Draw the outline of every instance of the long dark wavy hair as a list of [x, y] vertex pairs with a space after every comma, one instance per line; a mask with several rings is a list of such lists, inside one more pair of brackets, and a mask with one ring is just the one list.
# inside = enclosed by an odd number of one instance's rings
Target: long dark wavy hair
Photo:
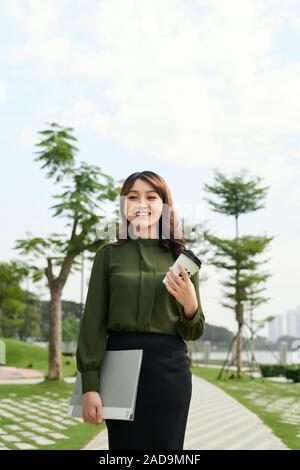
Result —
[[[174, 208], [171, 193], [164, 179], [158, 174], [151, 171], [143, 171], [141, 172], [136, 172], [128, 176], [123, 184], [120, 192], [120, 202], [119, 206], [120, 210], [120, 216], [121, 224], [117, 223], [116, 237], [117, 241], [110, 244], [114, 246], [120, 246], [126, 244], [129, 236], [128, 231], [129, 221], [124, 213], [124, 202], [125, 198], [121, 196], [126, 196], [131, 189], [136, 179], [141, 179], [148, 183], [156, 190], [163, 202], [163, 211], [158, 223], [159, 225], [159, 246], [167, 250], [171, 251], [174, 259], [175, 260], [185, 248], [185, 245], [187, 240], [184, 234], [180, 223]], [[177, 238], [173, 238], [175, 233], [176, 233]]]

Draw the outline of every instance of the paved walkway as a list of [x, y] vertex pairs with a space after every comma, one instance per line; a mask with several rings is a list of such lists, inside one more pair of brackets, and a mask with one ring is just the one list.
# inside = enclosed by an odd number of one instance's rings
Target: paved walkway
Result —
[[[185, 437], [184, 449], [187, 450], [227, 450], [231, 449], [236, 450], [242, 449], [243, 450], [288, 450], [287, 448], [259, 418], [238, 402], [216, 386], [211, 384], [203, 379], [192, 374], [192, 395]], [[107, 432], [106, 427], [83, 450], [108, 450]]]
[[39, 379], [44, 377], [44, 373], [42, 371], [31, 369], [20, 368], [8, 366], [0, 366], [0, 383], [14, 383], [14, 381], [19, 380]]

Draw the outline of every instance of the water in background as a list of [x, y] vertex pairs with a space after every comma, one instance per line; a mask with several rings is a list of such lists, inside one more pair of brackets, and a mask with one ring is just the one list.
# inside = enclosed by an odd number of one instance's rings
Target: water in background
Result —
[[[279, 364], [279, 353], [275, 350], [273, 354], [271, 351], [255, 351], [255, 359], [257, 363], [266, 364]], [[227, 353], [226, 351], [211, 351], [208, 358], [212, 361], [216, 360], [220, 360], [224, 361], [226, 359]], [[296, 362], [300, 363], [300, 358], [298, 352], [298, 361], [296, 356], [296, 352], [288, 351], [287, 356], [287, 364], [295, 364]], [[203, 352], [196, 351], [192, 353], [193, 355], [193, 360], [196, 362], [203, 362]], [[251, 357], [248, 351], [242, 351], [242, 361], [251, 361]], [[229, 360], [231, 360], [231, 355], [229, 355]]]

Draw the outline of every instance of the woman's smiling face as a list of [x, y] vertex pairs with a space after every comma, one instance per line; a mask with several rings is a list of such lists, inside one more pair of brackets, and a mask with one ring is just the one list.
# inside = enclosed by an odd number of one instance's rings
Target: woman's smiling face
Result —
[[142, 231], [145, 235], [145, 230], [155, 226], [155, 234], [158, 234], [158, 222], [161, 216], [163, 208], [163, 201], [153, 186], [141, 179], [137, 179], [125, 197], [124, 209], [127, 218], [132, 225], [135, 231], [139, 226], [139, 231]]

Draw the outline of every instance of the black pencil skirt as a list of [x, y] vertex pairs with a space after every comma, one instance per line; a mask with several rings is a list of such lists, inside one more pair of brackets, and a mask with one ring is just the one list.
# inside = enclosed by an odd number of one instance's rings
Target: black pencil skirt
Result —
[[109, 450], [183, 450], [186, 426], [192, 391], [192, 375], [190, 369], [190, 361], [186, 344], [180, 336], [162, 333], [115, 331], [109, 329], [106, 350], [143, 349], [143, 354], [138, 388], [137, 393], [134, 421], [110, 419], [105, 419], [108, 435]]

